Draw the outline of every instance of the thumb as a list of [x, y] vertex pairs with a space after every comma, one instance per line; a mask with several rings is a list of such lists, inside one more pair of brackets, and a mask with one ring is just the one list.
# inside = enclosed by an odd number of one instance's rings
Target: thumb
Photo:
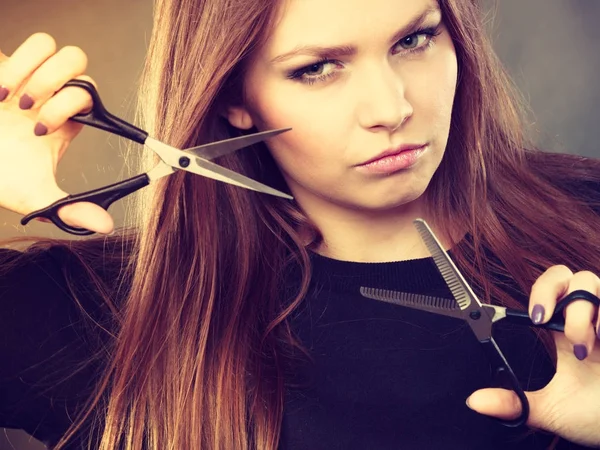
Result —
[[[478, 413], [498, 418], [504, 420], [509, 420], [516, 419], [522, 413], [520, 398], [511, 390], [496, 388], [487, 388], [476, 391], [468, 397], [466, 402], [468, 407]], [[526, 425], [532, 428], [539, 428], [548, 429], [548, 414], [544, 413], [549, 409], [545, 406], [545, 397], [542, 390], [533, 392], [525, 392], [529, 404], [530, 410]]]
[[88, 202], [80, 202], [72, 204], [66, 205], [57, 210], [59, 218], [69, 225], [82, 228], [99, 233], [108, 234], [112, 232], [114, 228], [114, 223], [112, 218], [108, 212], [96, 204]]
[[[76, 203], [68, 204], [59, 208], [57, 212], [58, 218], [71, 227], [83, 228], [95, 232], [103, 234], [108, 234], [112, 232], [114, 228], [114, 223], [112, 218], [108, 212], [101, 207], [93, 203], [81, 201]], [[55, 202], [68, 196], [68, 194], [58, 187], [55, 183], [51, 182], [49, 187], [46, 185], [44, 189], [35, 190], [41, 192], [32, 198], [28, 198], [26, 203], [24, 200], [14, 208], [9, 208], [18, 213], [25, 214], [29, 214], [33, 211], [44, 209]], [[51, 222], [45, 218], [39, 217], [35, 219], [44, 222]]]

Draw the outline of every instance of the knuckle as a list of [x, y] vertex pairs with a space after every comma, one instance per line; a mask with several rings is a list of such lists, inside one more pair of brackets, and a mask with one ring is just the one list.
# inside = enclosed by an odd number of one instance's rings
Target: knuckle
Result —
[[550, 282], [558, 280], [560, 281], [567, 280], [573, 276], [573, 272], [565, 265], [560, 264], [549, 267], [544, 273], [535, 280], [532, 286], [532, 291], [539, 291], [542, 287], [546, 287], [548, 284]]
[[591, 282], [595, 285], [598, 281], [599, 279], [597, 275], [592, 272], [587, 270], [583, 270], [574, 274], [574, 278], [578, 281], [587, 281]]
[[570, 269], [570, 268], [563, 264], [558, 264], [560, 265], [555, 265], [550, 267], [547, 272], [551, 272], [558, 275], [571, 276], [573, 275], [573, 273]]
[[88, 58], [87, 54], [79, 47], [74, 46], [65, 46], [58, 52], [63, 55], [79, 67], [82, 67], [84, 70], [86, 66], [87, 68]]
[[60, 119], [57, 115], [55, 111], [53, 111], [52, 107], [46, 104], [40, 109], [37, 120], [40, 123], [46, 126], [49, 132], [53, 131], [60, 127], [61, 123]]
[[56, 41], [53, 36], [47, 33], [43, 32], [37, 32], [30, 36], [29, 40], [35, 43], [36, 45], [41, 47], [52, 53], [56, 52], [57, 45]]
[[577, 344], [583, 341], [583, 339], [585, 336], [585, 332], [582, 332], [582, 330], [574, 324], [572, 320], [565, 324], [564, 334], [567, 340], [573, 344]]
[[537, 283], [542, 283], [548, 278], [561, 278], [561, 279], [573, 276], [573, 272], [568, 267], [563, 264], [556, 264], [558, 265], [548, 267], [544, 273], [538, 277], [534, 284]]

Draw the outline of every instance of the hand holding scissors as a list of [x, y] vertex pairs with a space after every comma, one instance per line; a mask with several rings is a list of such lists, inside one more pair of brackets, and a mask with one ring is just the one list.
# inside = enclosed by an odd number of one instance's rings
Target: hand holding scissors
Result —
[[90, 202], [107, 209], [114, 202], [146, 186], [155, 180], [173, 173], [178, 169], [253, 190], [290, 199], [293, 197], [211, 162], [210, 159], [224, 155], [274, 136], [288, 130], [284, 129], [263, 132], [203, 145], [182, 151], [167, 145], [151, 137], [144, 131], [111, 114], [105, 109], [94, 85], [87, 81], [74, 79], [66, 83], [64, 87], [78, 87], [86, 90], [92, 96], [93, 104], [91, 112], [76, 114], [71, 120], [104, 130], [142, 144], [156, 153], [160, 159], [159, 163], [150, 171], [111, 185], [76, 195], [70, 195], [57, 201], [45, 208], [33, 212], [22, 218], [21, 223], [25, 226], [31, 219], [41, 217], [51, 221], [62, 230], [77, 235], [88, 235], [94, 233], [88, 230], [68, 225], [57, 214], [60, 207], [78, 202]]
[[[443, 248], [425, 221], [417, 218], [415, 225], [432, 256], [437, 267], [453, 295], [454, 299], [448, 299], [361, 286], [361, 294], [366, 297], [424, 311], [465, 320], [485, 350], [493, 370], [498, 386], [514, 391], [519, 401], [518, 407], [513, 407], [514, 393], [487, 389], [476, 392], [487, 397], [486, 401], [500, 406], [483, 405], [484, 401], [480, 399], [479, 412], [496, 416], [506, 426], [519, 426], [527, 421], [532, 426], [556, 432], [571, 440], [587, 444], [600, 444], [600, 431], [595, 432], [600, 414], [600, 346], [594, 345], [597, 311], [600, 300], [594, 293], [600, 288], [600, 278], [589, 272], [572, 273], [565, 266], [554, 266], [541, 276], [532, 291], [532, 302], [537, 305], [544, 301], [550, 314], [531, 312], [537, 321], [535, 324], [528, 313], [493, 305], [482, 304]], [[557, 373], [551, 383], [540, 391], [525, 393], [505, 357], [493, 338], [492, 324], [501, 320], [525, 326], [535, 326], [555, 331], [558, 353], [558, 366]], [[581, 340], [587, 341], [590, 333], [592, 342], [589, 357], [585, 358], [578, 349]], [[560, 297], [562, 291], [570, 293], [557, 302], [546, 299], [551, 292]], [[534, 398], [534, 417], [530, 417], [530, 402]], [[593, 427], [586, 428], [585, 422], [597, 424]], [[571, 308], [580, 308], [575, 312]]]

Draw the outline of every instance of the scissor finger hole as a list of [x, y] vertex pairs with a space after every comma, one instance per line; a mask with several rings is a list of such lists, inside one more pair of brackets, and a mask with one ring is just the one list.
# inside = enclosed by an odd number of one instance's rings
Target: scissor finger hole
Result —
[[595, 295], [586, 290], [576, 290], [569, 294], [558, 303], [557, 308], [560, 307], [565, 318], [565, 325], [564, 329], [565, 337], [574, 345], [592, 345], [593, 339], [592, 335], [596, 335], [596, 327], [598, 316], [598, 309], [597, 305], [600, 301]]
[[92, 99], [89, 93], [77, 87], [66, 87], [58, 92], [43, 105], [39, 112], [38, 121], [47, 127], [49, 133], [55, 131], [65, 124], [71, 117], [77, 114], [89, 112], [92, 106]]

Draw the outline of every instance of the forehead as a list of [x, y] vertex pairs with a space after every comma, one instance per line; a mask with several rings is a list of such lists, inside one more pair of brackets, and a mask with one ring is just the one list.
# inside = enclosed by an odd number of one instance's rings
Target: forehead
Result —
[[288, 51], [295, 46], [312, 45], [336, 45], [355, 44], [372, 40], [389, 39], [390, 32], [397, 30], [428, 9], [438, 8], [437, 0], [283, 0], [277, 20], [266, 45], [268, 53], [272, 56]]

